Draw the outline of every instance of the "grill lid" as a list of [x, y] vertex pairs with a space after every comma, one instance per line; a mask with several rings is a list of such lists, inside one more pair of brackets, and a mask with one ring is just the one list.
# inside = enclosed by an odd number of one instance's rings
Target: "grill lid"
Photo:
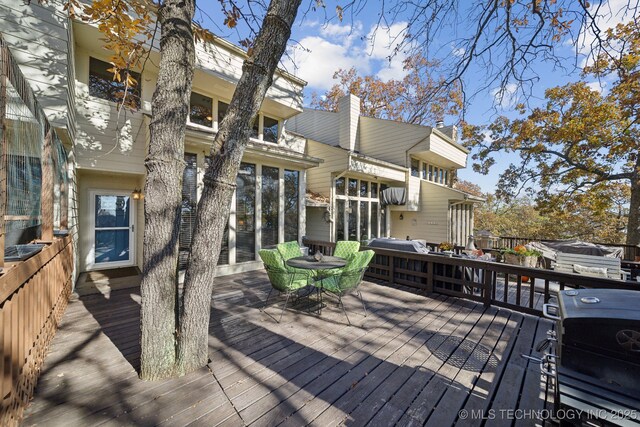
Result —
[[560, 315], [562, 319], [580, 318], [583, 319], [600, 319], [598, 318], [633, 320], [640, 321], [640, 286], [638, 291], [611, 289], [585, 289], [561, 291], [559, 294]]

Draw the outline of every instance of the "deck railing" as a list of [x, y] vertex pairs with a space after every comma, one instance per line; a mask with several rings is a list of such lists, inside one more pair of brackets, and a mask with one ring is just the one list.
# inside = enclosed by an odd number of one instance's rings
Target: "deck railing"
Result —
[[[67, 157], [64, 147], [55, 130], [49, 123], [30, 86], [13, 57], [6, 42], [0, 36], [0, 353], [0, 425], [5, 426], [18, 424], [31, 397], [48, 347], [53, 337], [72, 290], [73, 258], [72, 237], [54, 238], [54, 227], [68, 229], [67, 202], [69, 185], [67, 173]], [[35, 239], [46, 245], [40, 252], [26, 260], [13, 263], [5, 262], [5, 247], [29, 242]]]
[[17, 425], [31, 397], [47, 350], [66, 307], [72, 286], [73, 254], [71, 237], [67, 236], [56, 240], [46, 246], [40, 253], [29, 259], [6, 269], [0, 278], [0, 394], [2, 401], [0, 416], [0, 425]]
[[[422, 254], [368, 247], [360, 249], [372, 249], [377, 253], [365, 274], [366, 278], [405, 286], [422, 290], [428, 293], [438, 293], [478, 301], [488, 306], [492, 305], [509, 308], [521, 312], [542, 316], [541, 305], [547, 302], [559, 290], [570, 288], [602, 288], [640, 290], [640, 283], [617, 280], [596, 278], [500, 263], [432, 254]], [[330, 255], [336, 243], [323, 241], [305, 240], [305, 245], [309, 246], [311, 254], [318, 250]]]
[[[498, 247], [514, 248], [518, 245], [523, 245], [535, 241], [543, 243], [548, 242], [557, 242], [560, 240], [526, 238], [522, 237], [500, 236], [499, 238]], [[627, 261], [635, 261], [637, 257], [640, 257], [640, 246], [623, 244], [601, 243], [595, 243], [602, 246], [610, 247], [623, 248], [623, 259]]]

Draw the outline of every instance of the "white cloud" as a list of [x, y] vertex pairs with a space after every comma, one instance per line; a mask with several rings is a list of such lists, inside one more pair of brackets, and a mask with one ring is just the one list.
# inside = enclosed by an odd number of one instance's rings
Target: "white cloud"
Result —
[[355, 28], [350, 25], [344, 25], [329, 23], [327, 23], [320, 28], [320, 34], [325, 37], [335, 37], [346, 36], [351, 34], [355, 31], [357, 31], [357, 28]]
[[[612, 28], [621, 23], [625, 23], [629, 21], [634, 17], [624, 10], [628, 4], [628, 0], [606, 0], [599, 4], [596, 2], [590, 6], [589, 11], [591, 14], [596, 15], [595, 22], [596, 27], [604, 34], [607, 29]], [[582, 67], [592, 62], [592, 58], [588, 58], [592, 48], [592, 44], [596, 42], [596, 35], [589, 29], [580, 33], [576, 48], [578, 53], [585, 56], [581, 63]]]
[[456, 47], [456, 46], [452, 44], [451, 47], [451, 54], [459, 58], [463, 57], [466, 52], [465, 48], [461, 47]]
[[334, 73], [339, 69], [349, 69], [354, 67], [361, 76], [375, 72], [378, 77], [386, 81], [390, 79], [402, 79], [406, 74], [403, 68], [406, 55], [403, 51], [396, 52], [396, 47], [402, 42], [406, 32], [406, 23], [400, 22], [388, 27], [372, 27], [364, 37], [362, 22], [356, 22], [352, 25], [326, 24], [319, 27], [319, 34], [305, 37], [299, 42], [299, 48], [293, 48], [289, 50], [289, 59], [283, 61], [283, 67], [308, 82], [309, 87], [321, 91], [327, 90], [337, 82], [333, 78]]
[[349, 69], [354, 66], [360, 73], [368, 73], [370, 69], [368, 62], [364, 58], [352, 55], [350, 49], [344, 45], [333, 43], [321, 37], [315, 36], [303, 38], [299, 43], [309, 51], [298, 49], [289, 52], [291, 59], [284, 62], [285, 69], [294, 69], [294, 65], [291, 61], [295, 62], [296, 70], [295, 74], [308, 82], [309, 86], [321, 90], [328, 90], [332, 85], [336, 83], [333, 77], [334, 73], [339, 69]]
[[407, 27], [407, 22], [399, 22], [387, 27], [380, 26], [372, 27], [366, 38], [367, 42], [367, 52], [373, 60], [377, 60], [382, 62], [381, 68], [377, 74], [379, 78], [385, 81], [392, 79], [401, 80], [407, 73], [404, 69], [404, 60], [408, 57], [404, 52], [397, 47], [402, 44], [406, 35]]
[[590, 82], [585, 85], [591, 89], [591, 90], [596, 91], [602, 93], [607, 84], [606, 82], [602, 81], [593, 81], [595, 82]]
[[518, 98], [517, 92], [518, 86], [514, 83], [508, 83], [506, 86], [492, 89], [490, 92], [494, 99], [494, 104], [498, 106], [504, 110], [512, 108], [517, 104]]

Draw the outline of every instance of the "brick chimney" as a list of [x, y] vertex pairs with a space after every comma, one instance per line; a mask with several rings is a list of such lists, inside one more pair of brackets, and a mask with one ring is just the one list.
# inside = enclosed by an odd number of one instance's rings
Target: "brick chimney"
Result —
[[350, 151], [354, 151], [356, 147], [356, 139], [358, 127], [358, 123], [360, 114], [360, 98], [352, 94], [348, 94], [338, 100], [339, 128], [339, 146]]

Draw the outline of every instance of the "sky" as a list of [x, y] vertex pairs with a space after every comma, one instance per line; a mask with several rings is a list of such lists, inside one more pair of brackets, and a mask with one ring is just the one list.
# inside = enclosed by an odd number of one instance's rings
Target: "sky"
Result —
[[[404, 78], [403, 61], [407, 56], [401, 51], [393, 55], [398, 39], [403, 36], [406, 23], [402, 14], [395, 18], [385, 17], [388, 24], [380, 23], [380, 0], [369, 0], [357, 11], [346, 10], [341, 22], [336, 16], [335, 5], [346, 3], [333, 0], [326, 0], [324, 8], [308, 9], [304, 1], [292, 31], [291, 42], [281, 65], [286, 70], [308, 82], [305, 92], [305, 105], [309, 105], [312, 93], [323, 94], [336, 82], [333, 78], [335, 71], [353, 67], [362, 75], [375, 75], [383, 80]], [[555, 53], [566, 58], [566, 68], [562, 70], [540, 60], [533, 65], [540, 78], [532, 87], [528, 102], [530, 106], [542, 105], [545, 89], [579, 80], [580, 76], [577, 68], [585, 64], [584, 54], [593, 35], [582, 32], [580, 42], [576, 44], [564, 41], [555, 47]], [[501, 93], [497, 84], [485, 88], [470, 100], [465, 112], [465, 120], [476, 125], [489, 124], [498, 114], [513, 118], [517, 116], [512, 107], [522, 99], [515, 84], [509, 83]], [[459, 171], [459, 178], [478, 184], [484, 192], [493, 192], [500, 173], [512, 162], [517, 162], [517, 156], [506, 154], [500, 156], [488, 175], [482, 175], [472, 171], [470, 156], [467, 168]], [[459, 48], [453, 43], [464, 29], [450, 27], [442, 30], [437, 40], [429, 47], [430, 51], [452, 58], [461, 53]], [[627, 0], [604, 0], [601, 7], [602, 15], [598, 20], [599, 26], [607, 28], [630, 19], [621, 12]], [[465, 75], [466, 93], [476, 93], [480, 83], [486, 80], [486, 68], [473, 63]], [[232, 31], [215, 23], [207, 26], [216, 33], [236, 43], [246, 36], [246, 29], [241, 26]], [[609, 81], [590, 81], [592, 89], [606, 91]], [[216, 15], [208, 14], [199, 18], [210, 23], [216, 20]], [[219, 8], [217, 1], [211, 1], [211, 9]], [[311, 0], [312, 6], [320, 3]]]

